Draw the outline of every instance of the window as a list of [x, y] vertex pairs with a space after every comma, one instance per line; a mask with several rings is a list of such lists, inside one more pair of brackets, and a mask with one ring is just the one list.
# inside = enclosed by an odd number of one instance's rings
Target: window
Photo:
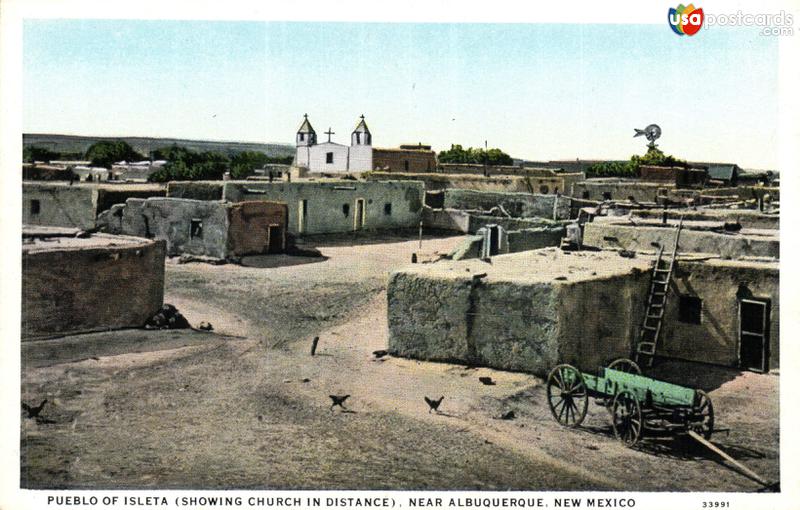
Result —
[[299, 133], [299, 139], [300, 141], [304, 141], [304, 133]]
[[40, 200], [36, 199], [32, 199], [30, 202], [30, 214], [32, 215], [36, 215], [40, 214], [41, 208]]
[[539, 189], [540, 194], [548, 194], [549, 192], [549, 187], [546, 185], [541, 185]]
[[691, 324], [701, 324], [702, 310], [702, 301], [699, 297], [693, 296], [679, 296], [679, 314], [678, 318], [680, 322]]
[[384, 214], [387, 215], [391, 215], [392, 209], [392, 204], [390, 203], [385, 203], [384, 208]]
[[404, 171], [408, 172], [409, 170], [409, 162], [408, 160], [404, 160]]
[[361, 140], [360, 133], [356, 132], [358, 133], [355, 133], [356, 139], [356, 144], [360, 144], [361, 142]]
[[603, 192], [603, 200], [610, 200], [612, 199], [612, 195], [611, 192], [605, 191], [607, 192]]
[[190, 238], [192, 239], [196, 238], [203, 239], [203, 225], [202, 220], [198, 219], [192, 219], [190, 223]]
[[582, 194], [582, 198], [585, 199], [589, 199], [590, 197], [590, 192], [588, 191], [583, 191]]
[[333, 152], [327, 152], [326, 155], [326, 163], [328, 164], [332, 164], [334, 161], [334, 156]]
[[342, 205], [342, 211], [345, 217], [348, 217], [350, 209], [349, 204], [346, 203]]

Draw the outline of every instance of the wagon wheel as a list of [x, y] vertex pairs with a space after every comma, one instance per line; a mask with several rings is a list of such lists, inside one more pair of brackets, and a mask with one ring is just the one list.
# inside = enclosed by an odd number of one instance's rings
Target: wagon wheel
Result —
[[588, 392], [580, 371], [568, 364], [563, 364], [555, 367], [548, 376], [547, 383], [547, 396], [550, 409], [553, 416], [560, 425], [570, 427], [576, 427], [580, 425], [586, 416], [588, 404]]
[[622, 441], [628, 446], [634, 446], [638, 441], [642, 435], [643, 425], [642, 414], [640, 404], [633, 394], [627, 390], [623, 390], [615, 396], [613, 403], [612, 414], [612, 423], [615, 436]]
[[714, 414], [713, 405], [710, 398], [706, 392], [700, 389], [696, 390], [697, 402], [693, 409], [693, 419], [690, 428], [707, 439], [711, 438], [714, 428]]
[[643, 374], [641, 370], [637, 363], [632, 360], [625, 358], [619, 358], [610, 363], [607, 368], [627, 373], [639, 375]]

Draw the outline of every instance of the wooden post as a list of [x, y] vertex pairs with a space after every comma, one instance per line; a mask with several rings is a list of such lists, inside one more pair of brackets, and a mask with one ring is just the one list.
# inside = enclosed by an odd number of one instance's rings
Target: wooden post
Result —
[[770, 485], [764, 479], [740, 463], [735, 460], [712, 443], [700, 435], [689, 429], [688, 435], [711, 450], [716, 453], [735, 466], [743, 473], [765, 486]]
[[419, 248], [421, 251], [422, 247], [422, 243], [423, 227], [423, 223], [424, 222], [420, 221], [419, 226]]
[[312, 341], [311, 351], [310, 352], [311, 356], [314, 356], [316, 351], [319, 340], [319, 336], [315, 336]]

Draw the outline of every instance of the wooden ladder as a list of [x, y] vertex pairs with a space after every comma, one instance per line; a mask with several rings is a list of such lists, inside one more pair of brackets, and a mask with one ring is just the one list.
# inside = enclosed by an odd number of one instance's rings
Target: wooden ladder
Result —
[[640, 333], [635, 355], [636, 362], [640, 364], [645, 363], [648, 367], [652, 366], [656, 353], [658, 342], [661, 332], [669, 286], [674, 267], [683, 220], [683, 216], [681, 216], [675, 235], [671, 256], [664, 257], [664, 247], [659, 245], [656, 259], [652, 275], [646, 310]]

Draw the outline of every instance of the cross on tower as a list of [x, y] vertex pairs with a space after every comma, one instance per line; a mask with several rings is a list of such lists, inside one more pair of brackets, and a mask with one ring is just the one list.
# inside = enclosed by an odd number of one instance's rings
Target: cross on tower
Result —
[[336, 133], [334, 131], [333, 133], [331, 129], [329, 126], [329, 130], [323, 133], [328, 135], [328, 142], [332, 141], [331, 140], [331, 135]]

